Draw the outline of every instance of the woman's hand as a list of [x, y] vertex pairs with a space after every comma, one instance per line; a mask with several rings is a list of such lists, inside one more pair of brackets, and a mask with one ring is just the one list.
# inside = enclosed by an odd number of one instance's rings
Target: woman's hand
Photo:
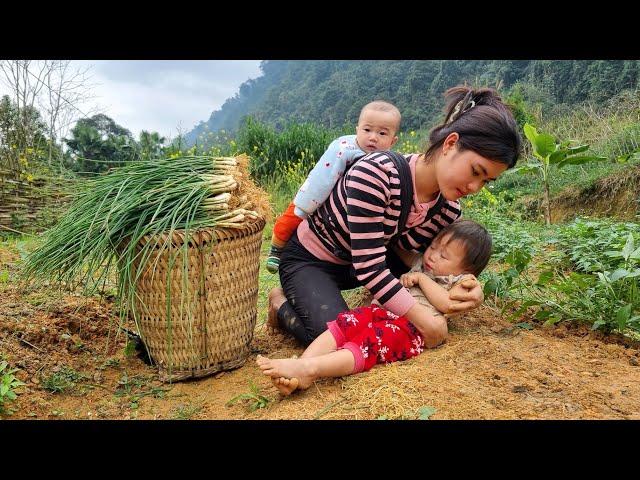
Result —
[[470, 276], [452, 288], [449, 292], [449, 297], [452, 302], [450, 306], [450, 315], [454, 315], [469, 311], [474, 309], [481, 305], [484, 299], [482, 288], [475, 276]]

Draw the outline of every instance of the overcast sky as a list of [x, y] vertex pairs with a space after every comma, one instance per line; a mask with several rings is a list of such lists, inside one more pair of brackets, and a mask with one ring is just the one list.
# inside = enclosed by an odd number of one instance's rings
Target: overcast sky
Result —
[[[167, 138], [175, 138], [179, 126], [185, 134], [199, 122], [208, 120], [212, 112], [220, 108], [226, 99], [235, 95], [239, 90], [240, 85], [248, 79], [260, 77], [259, 60], [187, 60], [167, 61], [145, 60], [113, 60], [85, 61], [71, 62], [79, 67], [90, 67], [91, 82], [96, 84], [93, 90], [96, 96], [90, 105], [84, 105], [79, 108], [86, 112], [96, 106], [118, 124], [130, 130], [137, 140], [141, 130], [156, 131]], [[5, 85], [0, 85], [0, 93], [7, 93]]]

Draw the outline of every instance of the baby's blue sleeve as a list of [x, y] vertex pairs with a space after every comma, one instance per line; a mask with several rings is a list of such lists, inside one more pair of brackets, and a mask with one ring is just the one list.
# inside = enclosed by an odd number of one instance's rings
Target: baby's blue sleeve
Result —
[[365, 154], [355, 144], [344, 137], [340, 137], [332, 142], [311, 171], [294, 198], [295, 214], [301, 218], [305, 218], [316, 210], [329, 196], [334, 186], [356, 157]]

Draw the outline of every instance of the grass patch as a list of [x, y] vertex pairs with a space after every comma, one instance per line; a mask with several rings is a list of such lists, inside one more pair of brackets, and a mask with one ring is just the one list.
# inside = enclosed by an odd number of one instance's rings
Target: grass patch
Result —
[[87, 376], [77, 371], [70, 367], [64, 366], [57, 372], [55, 372], [41, 380], [41, 384], [44, 389], [53, 393], [60, 393], [74, 389], [80, 381], [88, 378]]
[[150, 385], [153, 377], [141, 375], [130, 376], [125, 372], [118, 381], [118, 386], [115, 392], [116, 397], [125, 397], [129, 403], [129, 407], [134, 410], [138, 409], [140, 400], [145, 397], [150, 396], [157, 398], [164, 398], [166, 392], [170, 391], [170, 388], [163, 388]]
[[229, 400], [226, 404], [227, 408], [240, 401], [250, 413], [260, 409], [266, 408], [273, 400], [263, 395], [258, 387], [252, 382], [250, 382], [250, 391], [236, 396]]
[[202, 406], [185, 404], [187, 405], [180, 405], [173, 409], [171, 413], [173, 419], [178, 420], [187, 420], [191, 418], [202, 410]]

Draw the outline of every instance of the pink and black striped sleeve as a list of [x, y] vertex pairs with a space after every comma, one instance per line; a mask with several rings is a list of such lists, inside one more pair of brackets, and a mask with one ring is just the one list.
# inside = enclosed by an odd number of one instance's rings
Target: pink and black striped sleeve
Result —
[[[352, 261], [357, 278], [385, 308], [398, 315], [404, 315], [415, 304], [415, 300], [386, 266], [385, 223], [395, 231], [400, 213], [400, 203], [392, 199], [400, 199], [399, 176], [392, 162], [382, 154], [374, 157], [363, 159], [352, 168], [345, 179], [346, 205], [347, 221], [350, 234]], [[395, 210], [395, 216], [384, 217], [387, 211]]]
[[400, 248], [417, 253], [423, 253], [440, 231], [450, 224], [460, 219], [462, 214], [458, 201], [450, 201], [446, 200], [436, 215], [424, 220], [422, 224], [409, 229], [400, 237], [398, 244]]

